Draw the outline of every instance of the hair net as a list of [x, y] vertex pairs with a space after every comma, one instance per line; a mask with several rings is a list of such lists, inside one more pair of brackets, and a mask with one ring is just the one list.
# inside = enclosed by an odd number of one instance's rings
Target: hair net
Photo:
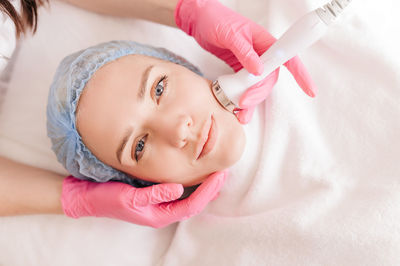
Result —
[[196, 73], [202, 75], [198, 69], [183, 58], [163, 48], [159, 48], [146, 45], [131, 41], [110, 41], [112, 42], [102, 43], [92, 47], [79, 51], [64, 58], [58, 67], [52, 84], [49, 91], [47, 110], [47, 132], [52, 144], [52, 149], [55, 153], [59, 162], [66, 168], [69, 173], [78, 178], [101, 182], [105, 182], [111, 180], [117, 180], [137, 187], [141, 187], [151, 185], [152, 183], [134, 178], [101, 162], [85, 145], [76, 129], [76, 109], [82, 92], [86, 84], [94, 73], [101, 67], [107, 63], [116, 59], [127, 55], [136, 54], [146, 55], [173, 62], [186, 67]]

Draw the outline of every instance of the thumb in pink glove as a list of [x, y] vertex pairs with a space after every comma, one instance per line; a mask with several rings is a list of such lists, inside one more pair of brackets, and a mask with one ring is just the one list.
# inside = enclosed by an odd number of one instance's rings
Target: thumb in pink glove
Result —
[[68, 217], [76, 218], [87, 216], [108, 217], [142, 225], [146, 225], [158, 228], [166, 226], [172, 223], [186, 219], [199, 213], [205, 208], [208, 203], [216, 197], [224, 182], [228, 174], [227, 170], [213, 174], [197, 188], [195, 192], [187, 198], [183, 200], [177, 200], [183, 194], [183, 186], [179, 184], [160, 184], [142, 188], [136, 188], [126, 184], [118, 182], [97, 183], [93, 182], [80, 180], [70, 176], [64, 179], [63, 184], [61, 200], [64, 212]]
[[[177, 26], [189, 35], [194, 37], [201, 47], [223, 60], [232, 67], [235, 73], [244, 67], [251, 73], [256, 75], [262, 73], [263, 69], [263, 65], [259, 57], [277, 40], [261, 26], [235, 12], [221, 4], [216, 0], [180, 0], [177, 5], [175, 11], [175, 19]], [[266, 99], [278, 79], [279, 69], [278, 69], [266, 78], [253, 86], [242, 97], [240, 107], [245, 109], [238, 113], [238, 118], [240, 122], [247, 123], [250, 119], [256, 105]], [[317, 89], [310, 76], [298, 57], [294, 57], [285, 64], [299, 85], [308, 96], [314, 97]]]

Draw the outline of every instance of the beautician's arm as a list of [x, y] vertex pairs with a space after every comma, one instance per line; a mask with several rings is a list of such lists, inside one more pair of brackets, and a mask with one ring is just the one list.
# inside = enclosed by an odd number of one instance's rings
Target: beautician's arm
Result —
[[49, 171], [33, 167], [12, 161], [0, 156], [0, 216], [5, 216], [40, 213], [45, 214], [63, 214], [60, 200], [62, 188], [62, 184], [64, 177]]
[[174, 10], [179, 0], [61, 0], [63, 1], [87, 10], [103, 14], [124, 17], [133, 17], [147, 20], [170, 26], [177, 27], [174, 17]]
[[122, 220], [132, 223], [160, 228], [188, 218], [201, 212], [211, 200], [215, 198], [220, 190], [227, 176], [227, 171], [212, 174], [202, 183], [194, 193], [184, 200], [177, 200], [182, 195], [183, 189], [182, 185], [176, 184], [159, 184], [144, 188], [136, 188], [126, 184], [118, 182], [97, 183], [89, 181], [79, 180], [73, 177], [64, 177], [46, 170], [40, 169], [15, 162], [0, 156], [0, 216], [7, 216], [29, 214], [65, 214], [70, 217], [77, 218], [88, 216], [105, 217]]

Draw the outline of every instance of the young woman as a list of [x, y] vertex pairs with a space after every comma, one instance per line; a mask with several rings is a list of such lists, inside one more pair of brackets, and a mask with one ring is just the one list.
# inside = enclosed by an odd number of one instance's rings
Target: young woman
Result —
[[[136, 223], [160, 227], [184, 219], [201, 211], [211, 199], [215, 197], [222, 184], [226, 174], [222, 171], [212, 175], [188, 198], [180, 201], [173, 201], [182, 195], [182, 185], [176, 184], [162, 184], [144, 188], [136, 188], [120, 182], [96, 183], [88, 181], [81, 181], [74, 178], [65, 178], [53, 173], [0, 158], [0, 214], [9, 215], [32, 213], [64, 213], [72, 217], [77, 217], [90, 215], [110, 217]], [[254, 74], [260, 73], [262, 68], [258, 56], [265, 51], [274, 40], [263, 28], [225, 7], [217, 1], [194, 1], [190, 0], [176, 1], [121, 1], [117, 2], [105, 1], [68, 1], [72, 3], [93, 11], [120, 16], [134, 16], [173, 26], [177, 26], [196, 39], [201, 46], [226, 62], [235, 70], [245, 67]], [[313, 86], [297, 58], [288, 64], [299, 83], [305, 91], [309, 92], [313, 90]], [[268, 78], [253, 88], [262, 91], [269, 91], [273, 84], [268, 83]], [[246, 122], [251, 116], [252, 106], [247, 106], [250, 108], [240, 113], [239, 120]], [[9, 1], [1, 1], [2, 10], [10, 9]], [[277, 79], [277, 71], [270, 78]]]

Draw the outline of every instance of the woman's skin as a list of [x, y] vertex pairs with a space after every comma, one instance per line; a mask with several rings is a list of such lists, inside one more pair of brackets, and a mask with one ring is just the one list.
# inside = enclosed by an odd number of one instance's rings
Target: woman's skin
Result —
[[[211, 82], [180, 65], [143, 55], [128, 55], [109, 63], [97, 70], [86, 86], [81, 96], [77, 111], [77, 129], [87, 147], [103, 162], [130, 175], [149, 181], [160, 183], [180, 183], [187, 187], [200, 183], [210, 174], [227, 168], [239, 160], [245, 146], [245, 137], [243, 129], [236, 117], [218, 104], [210, 89]], [[198, 158], [208, 134], [210, 135], [208, 143], [215, 142], [210, 152]], [[120, 153], [120, 161], [116, 152], [125, 138], [126, 143]], [[138, 94], [143, 86], [147, 88], [141, 101]], [[144, 72], [148, 74], [146, 86], [142, 82]]]

